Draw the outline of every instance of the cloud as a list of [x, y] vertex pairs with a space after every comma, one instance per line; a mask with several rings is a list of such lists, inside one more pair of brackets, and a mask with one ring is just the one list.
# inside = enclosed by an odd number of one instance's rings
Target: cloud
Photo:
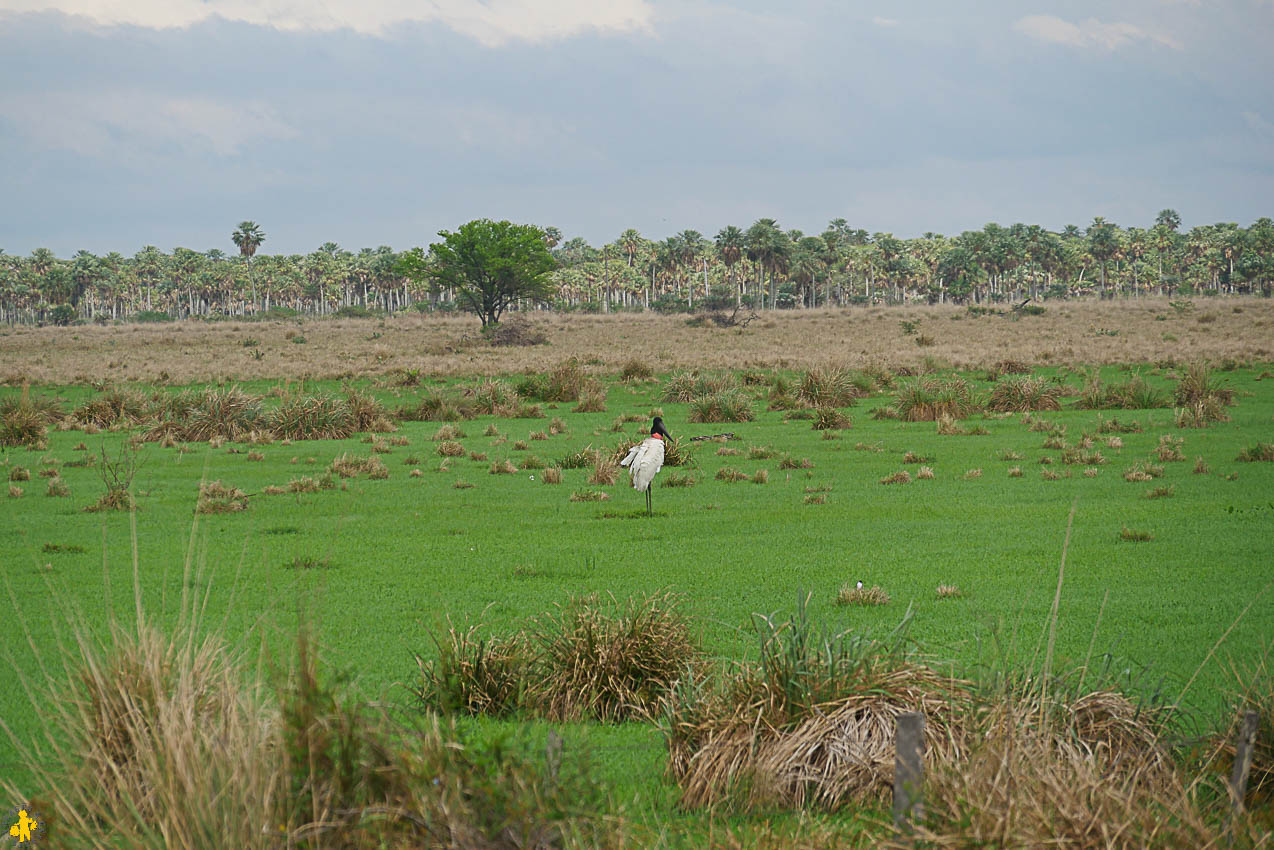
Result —
[[322, 4], [305, 0], [89, 0], [0, 0], [0, 13], [57, 12], [86, 19], [103, 26], [127, 25], [153, 29], [185, 28], [213, 18], [287, 31], [330, 31], [344, 29], [379, 37], [401, 24], [438, 22], [491, 48], [516, 40], [539, 42], [562, 39], [588, 31], [650, 31], [653, 12], [648, 0], [498, 0], [328, 0]]
[[888, 28], [896, 27], [900, 25], [900, 21], [896, 19], [881, 17], [883, 16], [874, 16], [872, 19], [872, 23], [878, 26]]
[[1102, 22], [1093, 17], [1076, 24], [1051, 15], [1029, 15], [1014, 22], [1013, 29], [1029, 37], [1046, 42], [1081, 48], [1097, 48], [1111, 51], [1137, 41], [1148, 40], [1175, 49], [1181, 49], [1181, 44], [1169, 36], [1150, 32], [1135, 24], [1127, 22]]
[[264, 140], [291, 139], [298, 135], [297, 130], [278, 117], [272, 108], [258, 102], [230, 103], [202, 97], [172, 97], [142, 92], [109, 92], [104, 94], [54, 93], [0, 95], [0, 116], [9, 119], [21, 133], [43, 147], [63, 150], [143, 168], [150, 155], [175, 152], [197, 155], [235, 156], [248, 144]]

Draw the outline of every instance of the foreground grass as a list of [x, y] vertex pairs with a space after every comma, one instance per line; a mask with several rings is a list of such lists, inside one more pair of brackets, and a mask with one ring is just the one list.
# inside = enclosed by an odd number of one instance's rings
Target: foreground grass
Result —
[[[789, 609], [810, 592], [809, 615], [834, 631], [887, 632], [912, 609], [911, 637], [964, 670], [1026, 664], [1037, 651], [1053, 600], [1067, 511], [1077, 504], [1056, 638], [1059, 665], [1109, 651], [1132, 691], [1176, 698], [1193, 675], [1186, 716], [1203, 723], [1222, 711], [1228, 675], [1208, 654], [1233, 623], [1219, 656], [1242, 662], [1256, 656], [1274, 628], [1273, 607], [1259, 602], [1272, 577], [1274, 464], [1238, 462], [1242, 450], [1269, 438], [1274, 392], [1255, 369], [1224, 373], [1241, 397], [1229, 421], [1204, 429], [1176, 429], [1170, 409], [1116, 412], [1143, 430], [1119, 435], [1119, 447], [1096, 443], [1106, 460], [1089, 478], [1018, 416], [974, 416], [961, 424], [984, 435], [940, 436], [933, 422], [876, 421], [868, 414], [893, 398], [881, 393], [851, 408], [853, 427], [834, 439], [759, 403], [752, 423], [686, 425], [689, 404], [663, 402], [660, 383], [610, 384], [604, 413], [572, 413], [569, 403], [544, 411], [567, 422], [567, 432], [532, 441], [546, 420], [482, 418], [461, 424], [466, 454], [447, 463], [434, 450], [438, 423], [403, 423], [381, 457], [389, 477], [339, 479], [334, 489], [266, 496], [265, 487], [320, 474], [341, 454], [372, 455], [360, 438], [254, 446], [191, 444], [191, 452], [146, 443], [135, 482], [138, 589], [157, 625], [170, 628], [195, 597], [213, 615], [203, 621], [251, 644], [260, 636], [274, 657], [287, 657], [303, 612], [312, 618], [328, 658], [355, 673], [362, 694], [404, 704], [416, 670], [412, 652], [428, 653], [445, 620], [482, 622], [485, 634], [503, 634], [578, 593], [599, 592], [622, 598], [673, 589], [683, 596], [699, 642], [714, 656], [736, 660], [752, 653], [751, 614]], [[82, 511], [103, 489], [95, 467], [67, 465], [105, 446], [118, 453], [126, 435], [54, 431], [45, 450], [8, 449], [5, 468], [28, 467], [23, 496], [6, 500], [0, 540], [15, 619], [47, 664], [54, 658], [65, 612], [76, 611], [102, 636], [108, 609], [127, 621], [134, 606], [131, 515]], [[676, 436], [732, 431], [738, 440], [697, 446], [694, 486], [656, 488], [654, 519], [637, 513], [642, 498], [623, 483], [589, 484], [593, 468], [563, 469], [561, 486], [544, 485], [539, 468], [493, 476], [492, 463], [535, 455], [551, 462], [589, 445], [609, 451], [622, 436], [609, 430], [618, 415], [644, 418], [657, 405]], [[618, 798], [655, 817], [672, 819], [678, 791], [665, 776], [666, 746], [652, 725], [563, 726], [567, 745], [596, 753], [599, 773]], [[221, 481], [250, 495], [247, 511], [194, 515], [199, 480]], [[1164, 434], [1182, 440], [1182, 456], [1207, 463], [1163, 462], [1161, 480], [1140, 484], [1123, 478], [1134, 462], [1154, 463]], [[37, 712], [17, 688], [0, 694], [0, 713], [22, 741], [37, 727]], [[1065, 409], [1035, 416], [1066, 427], [1069, 441], [1095, 429], [1098, 412]], [[888, 605], [837, 605], [839, 590], [857, 579], [888, 594]], [[899, 486], [878, 483], [911, 465], [909, 452], [934, 474]], [[38, 671], [40, 662], [20, 639], [5, 644], [19, 670]], [[71, 495], [48, 496], [38, 470], [55, 466]], [[609, 493], [606, 502], [570, 502], [571, 492], [588, 489]], [[505, 722], [468, 721], [479, 736], [500, 734]], [[0, 759], [11, 771], [21, 757], [5, 740]], [[746, 474], [737, 484], [715, 478], [727, 466]], [[377, 390], [384, 400], [410, 398], [413, 390]], [[1144, 498], [1157, 486], [1175, 487], [1173, 498]], [[73, 401], [90, 395], [83, 387], [58, 390]], [[957, 586], [961, 596], [940, 598], [938, 585]], [[1142, 531], [1151, 539], [1130, 542], [1124, 528]], [[1172, 386], [1146, 368], [1152, 385]]]

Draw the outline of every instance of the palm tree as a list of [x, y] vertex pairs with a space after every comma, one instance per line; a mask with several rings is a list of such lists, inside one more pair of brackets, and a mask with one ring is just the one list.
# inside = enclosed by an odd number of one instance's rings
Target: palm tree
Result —
[[745, 236], [742, 230], [736, 226], [730, 225], [721, 229], [715, 237], [715, 245], [722, 261], [726, 268], [728, 278], [734, 290], [736, 308], [740, 303], [741, 296], [740, 289], [733, 279], [733, 268], [742, 257], [746, 245]]
[[258, 224], [252, 221], [242, 221], [232, 235], [232, 242], [238, 247], [240, 254], [248, 264], [250, 283], [252, 291], [253, 311], [257, 309], [257, 298], [255, 282], [255, 278], [252, 273], [251, 259], [265, 239], [265, 234]]
[[1117, 225], [1106, 221], [1103, 216], [1096, 216], [1087, 231], [1089, 243], [1089, 251], [1093, 258], [1099, 265], [1101, 276], [1101, 289], [1104, 297], [1106, 288], [1106, 271], [1108, 262], [1116, 255], [1120, 248], [1119, 234]]

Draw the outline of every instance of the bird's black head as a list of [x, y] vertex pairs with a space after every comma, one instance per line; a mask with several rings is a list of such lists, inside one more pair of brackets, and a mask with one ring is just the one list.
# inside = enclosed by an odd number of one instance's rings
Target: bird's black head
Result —
[[666, 439], [671, 439], [671, 436], [665, 428], [661, 417], [655, 417], [651, 429], [651, 434], [659, 434]]

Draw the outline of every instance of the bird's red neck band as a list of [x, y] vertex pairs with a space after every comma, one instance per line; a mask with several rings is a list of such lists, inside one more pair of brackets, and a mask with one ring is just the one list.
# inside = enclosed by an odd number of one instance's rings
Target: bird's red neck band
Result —
[[663, 438], [661, 434], [656, 433], [652, 433], [651, 436], [657, 439], [658, 439], [662, 440]]

